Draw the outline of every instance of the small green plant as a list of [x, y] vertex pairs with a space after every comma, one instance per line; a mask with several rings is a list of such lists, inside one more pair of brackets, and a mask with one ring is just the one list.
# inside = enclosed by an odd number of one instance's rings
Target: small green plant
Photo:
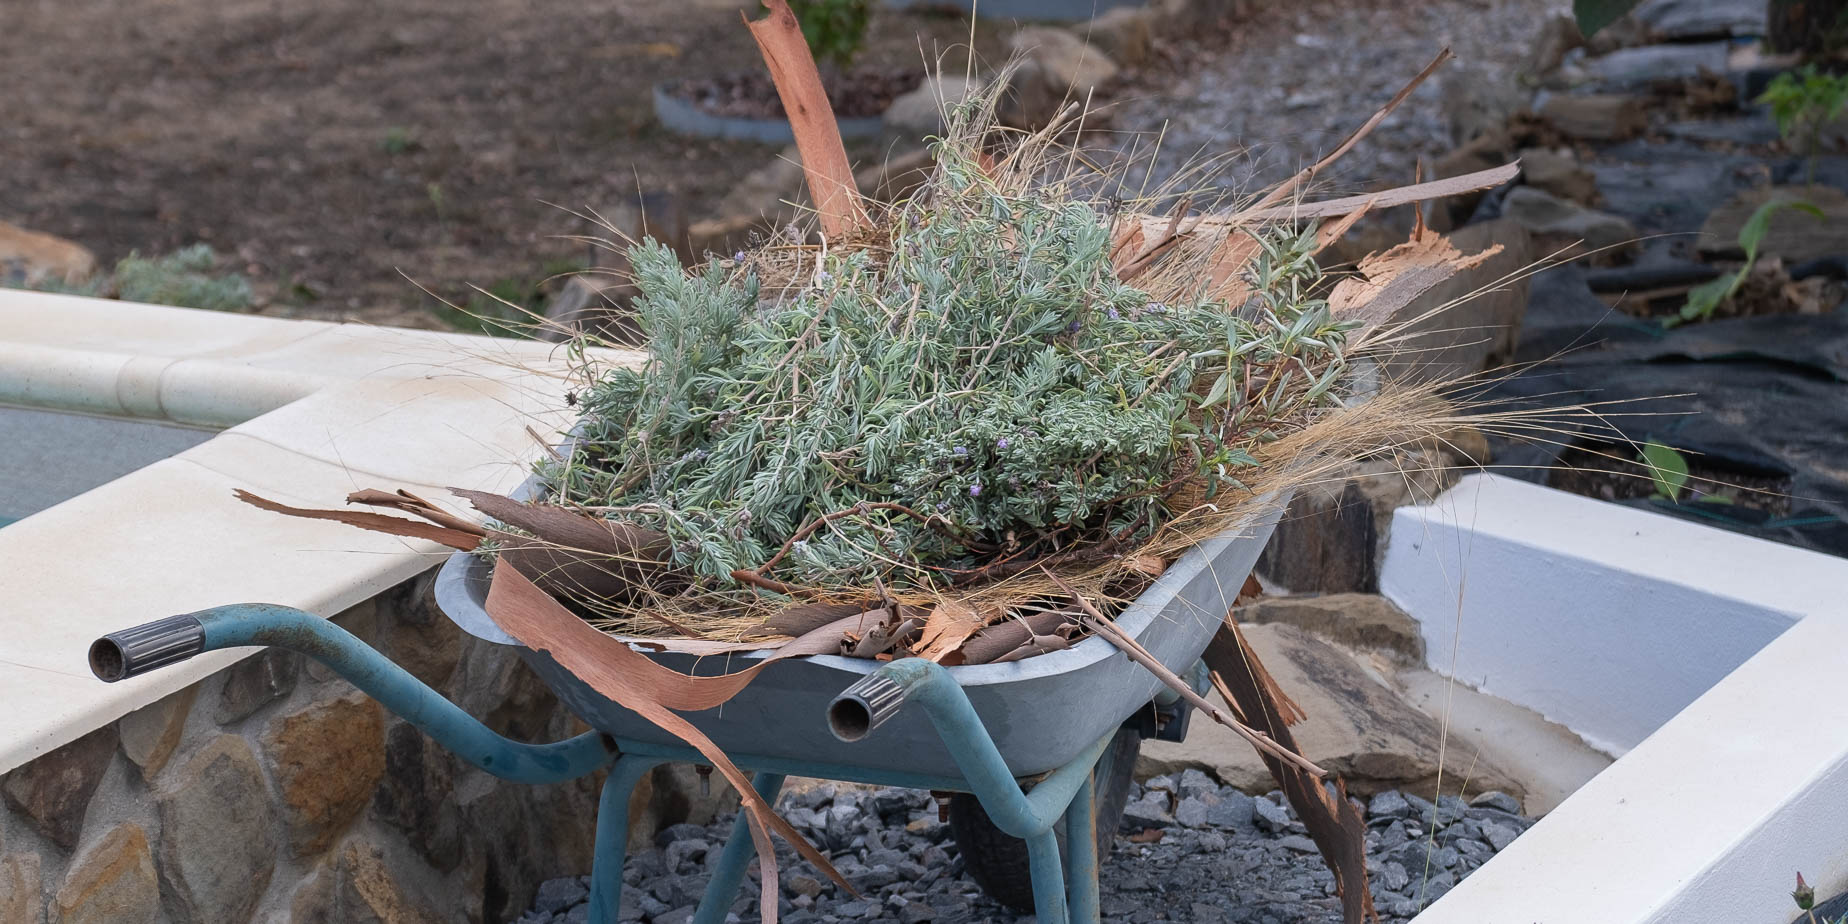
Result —
[[[1641, 445], [1638, 457], [1648, 469], [1654, 490], [1649, 499], [1680, 503], [1690, 477], [1689, 463], [1682, 453], [1670, 447], [1653, 441]], [[1732, 504], [1732, 499], [1723, 495], [1697, 493], [1693, 499], [1699, 503]]]
[[1823, 126], [1839, 116], [1848, 105], [1848, 76], [1822, 73], [1814, 63], [1798, 71], [1788, 71], [1778, 75], [1755, 101], [1769, 106], [1780, 133], [1787, 143], [1795, 137], [1800, 139], [1806, 159], [1806, 184], [1813, 184], [1815, 167]]
[[1641, 448], [1639, 454], [1644, 464], [1648, 466], [1655, 491], [1650, 497], [1677, 503], [1689, 477], [1689, 468], [1686, 458], [1676, 450], [1655, 442], [1647, 442]]
[[252, 291], [247, 280], [234, 272], [216, 276], [210, 273], [217, 261], [216, 253], [208, 244], [199, 243], [160, 257], [146, 258], [134, 252], [117, 263], [112, 274], [97, 277], [75, 285], [68, 285], [58, 280], [50, 280], [31, 286], [38, 291], [94, 297], [114, 297], [127, 301], [210, 310], [241, 312], [251, 308]]
[[113, 283], [117, 296], [123, 300], [222, 311], [246, 311], [250, 306], [252, 295], [248, 281], [236, 274], [214, 275], [210, 273], [216, 262], [216, 255], [211, 246], [199, 243], [158, 258], [143, 258], [133, 253], [118, 263], [114, 272]]
[[441, 184], [436, 182], [428, 182], [426, 186], [426, 195], [434, 210], [438, 221], [442, 222], [446, 220], [448, 202]]
[[874, 0], [790, 0], [789, 5], [799, 21], [804, 38], [818, 63], [838, 71], [844, 70], [864, 45]]
[[1619, 19], [1636, 6], [1639, 0], [1574, 0], [1573, 7], [1574, 18], [1583, 36], [1588, 39], [1602, 29]]
[[1797, 885], [1791, 894], [1793, 900], [1799, 909], [1805, 912], [1810, 924], [1818, 924], [1814, 913], [1815, 895], [1813, 888], [1806, 883], [1801, 873], [1796, 873]]
[[454, 329], [492, 336], [522, 338], [533, 336], [543, 316], [547, 297], [545, 283], [553, 279], [584, 271], [584, 263], [566, 260], [551, 260], [544, 263], [538, 277], [512, 276], [499, 279], [485, 288], [475, 290], [466, 303], [460, 306], [440, 301], [432, 310], [434, 315]]
[[1677, 314], [1664, 318], [1661, 322], [1666, 329], [1688, 322], [1708, 320], [1716, 310], [1736, 293], [1750, 273], [1756, 261], [1758, 249], [1768, 231], [1772, 215], [1785, 208], [1795, 208], [1819, 218], [1825, 218], [1824, 212], [1814, 204], [1798, 200], [1781, 199], [1766, 202], [1757, 209], [1740, 230], [1737, 241], [1745, 253], [1745, 264], [1739, 269], [1689, 290], [1687, 301]]
[[386, 153], [392, 155], [400, 155], [411, 152], [420, 146], [419, 142], [410, 130], [401, 126], [394, 126], [388, 129], [380, 141], [380, 148]]

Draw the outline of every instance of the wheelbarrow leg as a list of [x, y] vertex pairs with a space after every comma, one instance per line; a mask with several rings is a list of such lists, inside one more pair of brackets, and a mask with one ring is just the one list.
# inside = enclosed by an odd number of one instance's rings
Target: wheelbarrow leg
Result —
[[[719, 862], [714, 868], [691, 924], [723, 924], [736, 897], [754, 849], [746, 810], [741, 807], [731, 833], [723, 847]], [[773, 806], [786, 777], [781, 774], [761, 772], [754, 776], [753, 785], [758, 794]]]
[[[1081, 752], [1080, 756], [1040, 779], [1030, 792], [1023, 791], [962, 689], [941, 665], [915, 657], [891, 661], [851, 685], [829, 705], [828, 719], [836, 738], [850, 742], [864, 739], [908, 701], [915, 701], [925, 712], [989, 819], [1003, 832], [1026, 840], [1038, 924], [1069, 924], [1064, 870], [1054, 830], [1082, 790], [1087, 814], [1094, 794], [1093, 771], [1114, 736], [1114, 730]], [[1096, 909], [1096, 848], [1079, 846], [1089, 859], [1078, 865], [1088, 868], [1088, 886], [1080, 886], [1079, 902]], [[1087, 830], [1095, 827], [1094, 818], [1081, 822]]]
[[[1064, 817], [1067, 847], [1065, 876], [1068, 893], [1067, 909], [1070, 924], [1100, 924], [1099, 891], [1099, 859], [1096, 847], [1095, 774], [1081, 783]], [[1108, 751], [1104, 760], [1109, 761]]]
[[623, 756], [614, 763], [602, 787], [598, 812], [587, 924], [618, 924], [622, 878], [628, 837], [630, 796], [641, 778], [662, 761], [644, 757]]
[[1034, 895], [1036, 920], [1039, 924], [1067, 924], [1068, 920], [1064, 878], [1056, 834], [1049, 828], [1026, 839], [1029, 855], [1031, 877]]

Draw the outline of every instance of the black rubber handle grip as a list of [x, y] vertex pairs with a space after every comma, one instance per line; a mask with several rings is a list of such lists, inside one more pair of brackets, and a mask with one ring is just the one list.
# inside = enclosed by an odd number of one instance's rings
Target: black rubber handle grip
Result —
[[205, 650], [205, 637], [202, 623], [193, 615], [181, 615], [170, 617], [106, 635], [94, 642], [90, 648], [88, 658], [91, 671], [101, 680], [112, 683], [188, 659]]
[[840, 741], [851, 742], [861, 740], [894, 715], [903, 703], [907, 690], [878, 671], [865, 676], [846, 689], [831, 702], [828, 712], [829, 728]]

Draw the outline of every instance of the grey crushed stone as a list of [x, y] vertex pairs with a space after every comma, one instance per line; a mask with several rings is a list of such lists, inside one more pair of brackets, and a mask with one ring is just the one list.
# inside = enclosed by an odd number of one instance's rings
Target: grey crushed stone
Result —
[[1444, 103], [1445, 83], [1466, 96], [1487, 87], [1514, 86], [1514, 74], [1549, 16], [1570, 8], [1563, 0], [1378, 0], [1363, 4], [1323, 2], [1258, 5], [1258, 12], [1232, 29], [1230, 48], [1180, 49], [1177, 72], [1153, 71], [1117, 96], [1110, 127], [1138, 138], [1145, 152], [1162, 133], [1156, 168], [1146, 188], [1153, 191], [1188, 165], [1214, 156], [1233, 158], [1211, 183], [1223, 191], [1249, 195], [1286, 177], [1336, 146], [1373, 114], [1446, 45], [1457, 57], [1426, 82], [1385, 122], [1318, 180], [1320, 193], [1351, 193], [1411, 182], [1417, 161], [1429, 162], [1453, 149]]
[[[1342, 919], [1333, 880], [1304, 828], [1278, 792], [1255, 798], [1201, 776], [1164, 776], [1132, 788], [1131, 801], [1163, 819], [1155, 826], [1125, 820], [1101, 874], [1103, 920], [1136, 924], [1163, 921], [1215, 924], [1334, 924]], [[871, 791], [826, 785], [782, 798], [778, 809], [830, 854], [831, 861], [863, 892], [859, 900], [847, 895], [779, 842], [782, 883], [781, 916], [792, 924], [870, 921], [906, 924], [1024, 924], [1033, 920], [989, 900], [965, 873], [962, 858], [928, 793], [896, 789]], [[1532, 824], [1512, 798], [1493, 793], [1467, 803], [1450, 796], [1433, 803], [1409, 794], [1388, 791], [1374, 796], [1369, 807], [1367, 843], [1371, 885], [1383, 922], [1399, 924], [1453, 887]], [[620, 920], [650, 924], [680, 924], [689, 919], [733, 821], [728, 815], [705, 827], [677, 826], [657, 840], [667, 846], [630, 855], [624, 867]], [[554, 879], [541, 885], [535, 905], [514, 924], [582, 924], [588, 912], [588, 876]], [[747, 881], [726, 920], [759, 921], [757, 890]], [[1152, 826], [1162, 831], [1159, 841], [1138, 844], [1127, 837]], [[1191, 801], [1205, 810], [1174, 808]]]

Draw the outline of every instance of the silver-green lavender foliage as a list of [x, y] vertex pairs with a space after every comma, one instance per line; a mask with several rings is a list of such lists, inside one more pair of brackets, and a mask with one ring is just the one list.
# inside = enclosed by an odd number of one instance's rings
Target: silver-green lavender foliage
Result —
[[[1171, 515], [1162, 502], [1181, 476], [1204, 473], [1218, 485], [1234, 484], [1274, 422], [1334, 399], [1344, 329], [1308, 291], [1320, 276], [1309, 255], [1314, 231], [1269, 240], [1252, 274], [1259, 293], [1237, 311], [1203, 300], [1164, 305], [1119, 280], [1109, 266], [1110, 231], [1088, 203], [998, 196], [972, 168], [946, 156], [945, 175], [931, 201], [899, 215], [886, 253], [858, 250], [826, 256], [801, 289], [761, 300], [758, 280], [730, 260], [685, 273], [669, 249], [650, 241], [631, 252], [641, 295], [635, 306], [654, 359], [642, 369], [612, 371], [587, 394], [578, 447], [567, 461], [541, 467], [563, 497], [668, 533], [676, 562], [713, 590], [732, 585], [731, 570], [759, 566], [811, 519], [867, 501], [897, 502], [938, 522], [878, 509], [835, 519], [796, 546], [773, 573], [778, 580], [814, 586], [866, 586], [875, 575], [903, 584], [941, 584], [1001, 546], [1035, 557], [1112, 536], [1139, 539]], [[1269, 398], [1246, 399], [1247, 365], [1264, 370]]]
[[159, 257], [145, 258], [134, 252], [117, 263], [112, 275], [93, 279], [76, 285], [68, 285], [59, 280], [49, 280], [36, 286], [38, 290], [72, 295], [95, 296], [111, 295], [122, 300], [151, 304], [237, 312], [249, 310], [253, 298], [249, 281], [237, 274], [211, 275], [218, 256], [208, 244], [198, 243]]

